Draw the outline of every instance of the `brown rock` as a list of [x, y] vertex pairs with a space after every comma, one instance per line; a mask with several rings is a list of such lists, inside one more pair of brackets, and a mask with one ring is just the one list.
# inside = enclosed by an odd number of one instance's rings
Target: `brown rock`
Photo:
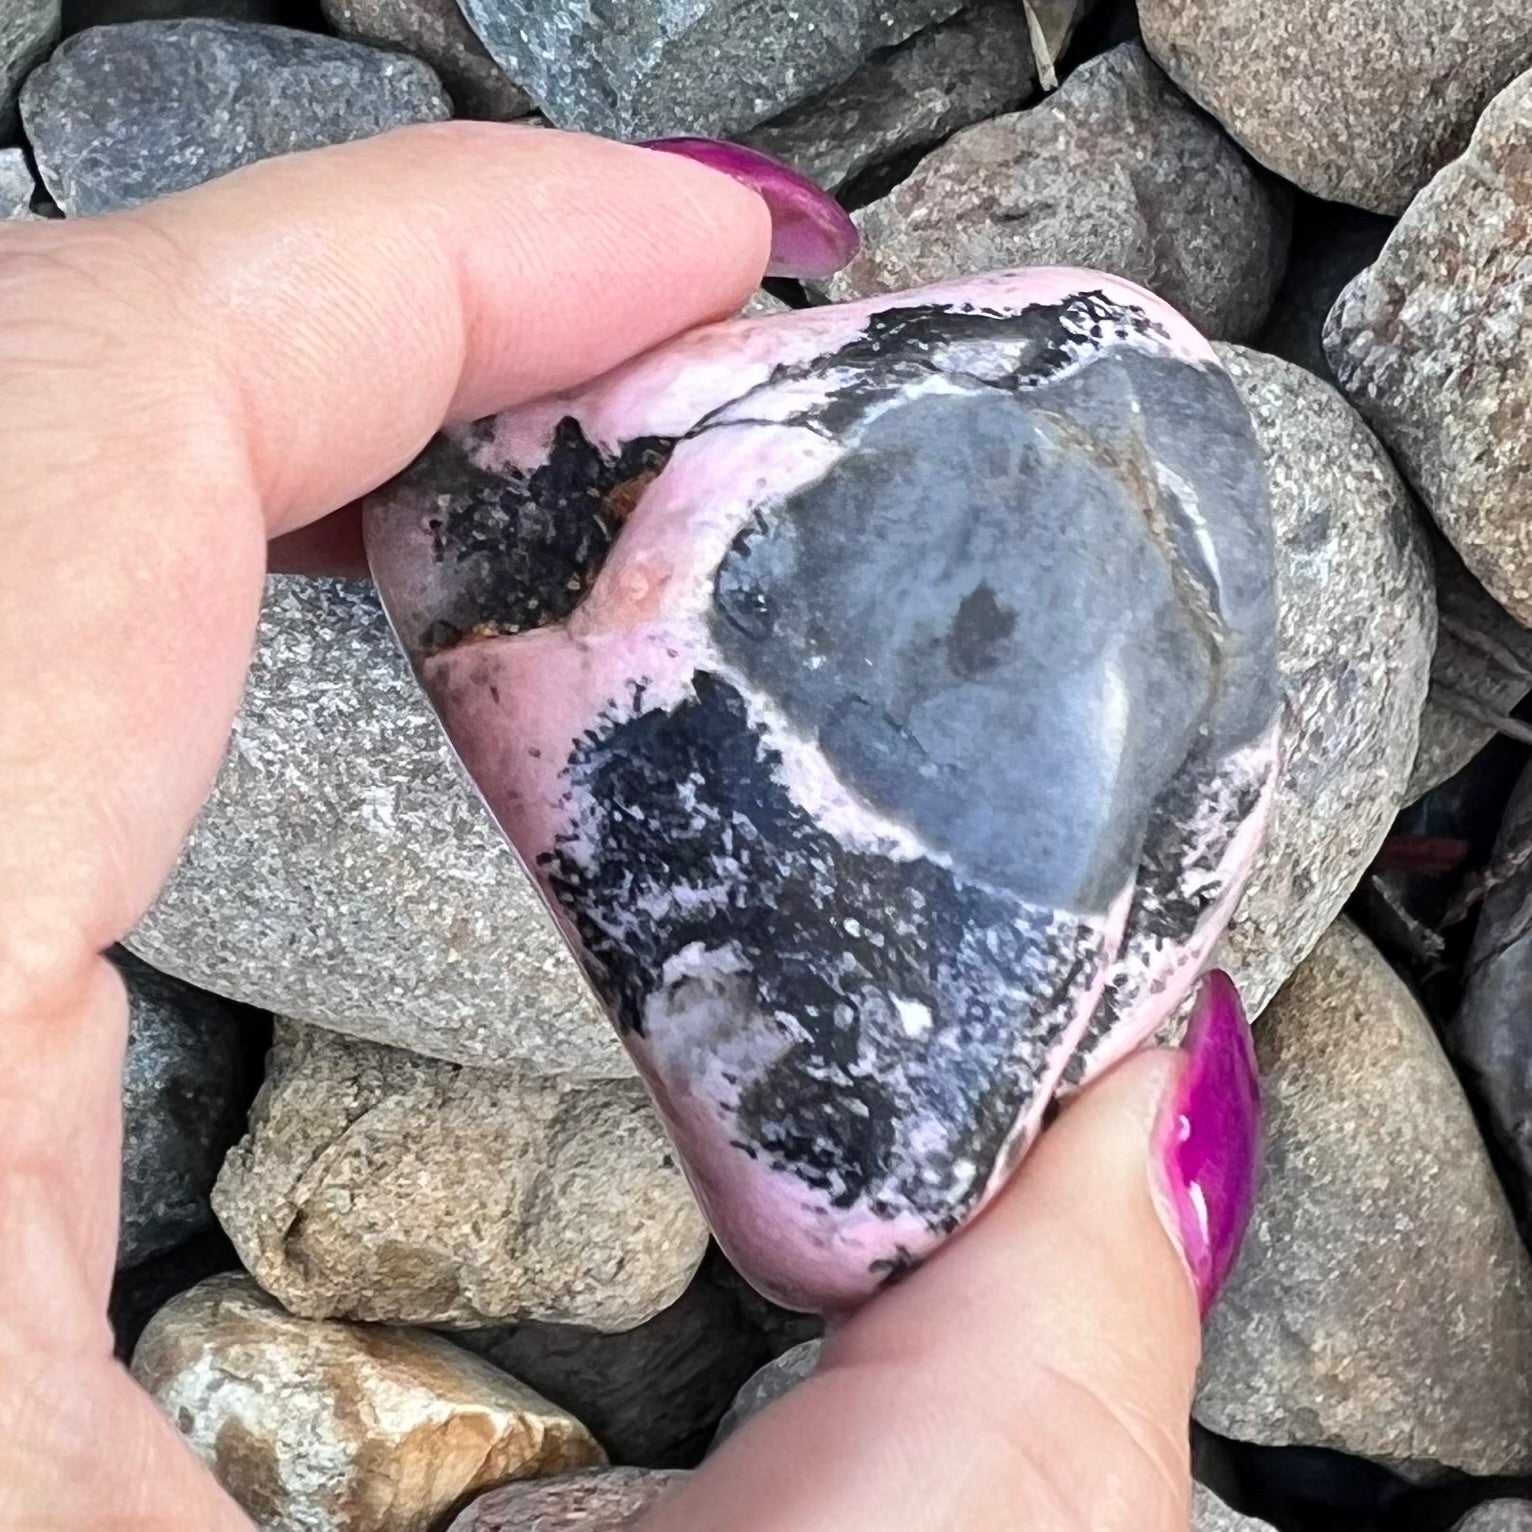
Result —
[[[1532, 248], [1532, 71], [1503, 90], [1485, 112], [1464, 155], [1441, 172], [1410, 206], [1374, 263], [1345, 289], [1327, 319], [1326, 352], [1341, 386], [1386, 443], [1449, 540], [1484, 587], [1519, 621], [1532, 624], [1532, 370], [1526, 363], [1532, 340], [1532, 282], [1527, 279], [1527, 257]], [[1532, 8], [1513, 0], [1527, 28], [1532, 52]]]
[[294, 1318], [241, 1276], [219, 1276], [174, 1299], [153, 1319], [136, 1349], [132, 1371], [177, 1430], [259, 1527], [274, 1532], [428, 1532], [462, 1497], [508, 1480], [559, 1473], [603, 1463], [602, 1451], [580, 1423], [483, 1361], [432, 1335]]
[[506, 1485], [479, 1498], [451, 1523], [446, 1532], [618, 1532], [633, 1525], [671, 1484], [687, 1477], [683, 1472], [615, 1467], [531, 1483]]
[[1521, 0], [1171, 0], [1139, 0], [1145, 43], [1171, 76], [1261, 162], [1314, 195], [1381, 212], [1400, 212], [1419, 188], [1462, 147], [1490, 96], [1532, 61], [1532, 10]]
[[214, 1191], [214, 1209], [256, 1279], [297, 1314], [405, 1323], [467, 1325], [531, 1318], [620, 1330], [638, 1324], [679, 1297], [705, 1251], [707, 1228], [638, 1079], [584, 1082], [512, 1069], [469, 1069], [283, 1022], [246, 1139], [231, 1152]]
[[1464, 1096], [1426, 1018], [1407, 988], [1358, 930], [1342, 920], [1331, 929], [1254, 1029], [1266, 1101], [1266, 1172], [1245, 1249], [1208, 1326], [1195, 1414], [1204, 1425], [1229, 1437], [1262, 1443], [1323, 1445], [1400, 1463], [1436, 1463], [1487, 1474], [1532, 1467], [1532, 1271]]
[[1210, 336], [1238, 339], [1256, 332], [1281, 278], [1289, 231], [1287, 201], [1260, 180], [1234, 145], [1175, 89], [1137, 44], [1128, 43], [1080, 66], [1054, 95], [1027, 110], [968, 128], [928, 155], [889, 195], [855, 214], [865, 240], [861, 254], [828, 285], [833, 299], [862, 297], [997, 268], [1041, 264], [1077, 265], [1110, 271], [1155, 290]]

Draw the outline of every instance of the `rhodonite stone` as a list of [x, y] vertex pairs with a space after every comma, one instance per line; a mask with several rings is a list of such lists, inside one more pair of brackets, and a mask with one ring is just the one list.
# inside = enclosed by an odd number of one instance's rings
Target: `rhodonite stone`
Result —
[[697, 331], [577, 392], [445, 433], [368, 505], [368, 550], [392, 620], [470, 775], [535, 878], [648, 1082], [721, 1243], [755, 1284], [788, 1306], [842, 1309], [912, 1265], [981, 1206], [1021, 1158], [1053, 1097], [1141, 1043], [1185, 998], [1245, 879], [1262, 827], [1277, 754], [1272, 532], [1259, 453], [1245, 408], [1207, 343], [1170, 308], [1135, 286], [1088, 271], [1043, 268]]

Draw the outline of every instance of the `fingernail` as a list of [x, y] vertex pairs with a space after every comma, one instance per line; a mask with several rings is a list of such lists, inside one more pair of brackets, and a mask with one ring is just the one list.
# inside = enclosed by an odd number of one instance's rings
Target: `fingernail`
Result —
[[831, 195], [794, 169], [758, 151], [718, 140], [698, 137], [674, 137], [645, 141], [638, 146], [687, 157], [722, 172], [754, 190], [766, 203], [772, 219], [771, 256], [766, 275], [823, 281], [847, 264], [860, 248], [860, 233], [850, 216]]
[[1251, 1034], [1236, 987], [1228, 974], [1215, 971], [1203, 977], [1182, 1049], [1187, 1056], [1182, 1075], [1163, 1110], [1157, 1132], [1157, 1204], [1185, 1258], [1197, 1295], [1201, 1314], [1206, 1317], [1233, 1266], [1252, 1213], [1259, 1176], [1261, 1145], [1260, 1088]]

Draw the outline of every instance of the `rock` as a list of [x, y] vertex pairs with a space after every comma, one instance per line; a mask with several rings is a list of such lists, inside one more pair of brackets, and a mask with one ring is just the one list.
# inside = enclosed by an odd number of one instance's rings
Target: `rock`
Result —
[[1211, 1491], [1199, 1484], [1194, 1484], [1191, 1532], [1270, 1532], [1270, 1524], [1240, 1515]]
[[1279, 658], [1285, 696], [1282, 767], [1267, 838], [1218, 956], [1238, 978], [1249, 1015], [1256, 1015], [1318, 940], [1359, 882], [1404, 798], [1415, 757], [1435, 637], [1436, 618], [1427, 545], [1405, 488], [1381, 447], [1334, 389], [1293, 365], [1240, 347], [1217, 348], [1255, 421], [1266, 459], [1278, 540]]
[[762, 317], [789, 312], [790, 306], [763, 288], [755, 291], [740, 311], [740, 317]]
[[[1532, 624], [1532, 373], [1525, 361], [1532, 330], [1532, 284], [1526, 272], [1532, 241], [1532, 76], [1530, 71], [1497, 97], [1481, 119], [1466, 154], [1440, 173], [1410, 207], [1374, 264], [1345, 289], [1328, 318], [1325, 337], [1327, 355], [1342, 387], [1373, 425], [1471, 571], [1516, 619]], [[1532, 39], [1532, 15], [1516, 3]]]
[[1495, 725], [1484, 720], [1510, 715], [1532, 687], [1532, 632], [1516, 621], [1487, 594], [1444, 538], [1432, 539], [1440, 622], [1431, 675], [1431, 687], [1421, 721], [1419, 751], [1404, 801], [1414, 801], [1461, 770], [1496, 734]]
[[753, 1374], [738, 1392], [719, 1425], [713, 1444], [714, 1449], [749, 1419], [786, 1394], [813, 1373], [818, 1363], [822, 1342], [814, 1339], [799, 1344], [777, 1357]]
[[1057, 66], [1081, 20], [1095, 0], [1020, 0], [1037, 64], [1039, 82], [1045, 90], [1053, 90], [1059, 85]]
[[214, 1226], [175, 1248], [115, 1274], [108, 1305], [108, 1316], [113, 1334], [115, 1356], [125, 1364], [131, 1361], [132, 1353], [149, 1322], [166, 1303], [214, 1275], [241, 1271], [238, 1256], [222, 1231]]
[[158, 968], [273, 1012], [466, 1064], [521, 1063], [558, 1075], [628, 1076], [632, 1068], [526, 876], [464, 778], [395, 644], [370, 584], [275, 577], [269, 581], [255, 656], [225, 766], [170, 879], [127, 945]]
[[1242, 1441], [1327, 1446], [1386, 1460], [1436, 1463], [1479, 1473], [1519, 1472], [1532, 1464], [1532, 1272], [1461, 1089], [1417, 1002], [1368, 941], [1344, 920], [1333, 926], [1254, 1030], [1265, 1085], [1267, 1153], [1264, 1181], [1241, 1259], [1210, 1320], [1196, 1405], [1197, 1418], [1212, 1430]]
[[1316, 203], [1306, 205], [1295, 220], [1292, 244], [1283, 280], [1266, 325], [1256, 343], [1261, 350], [1303, 367], [1329, 383], [1334, 381], [1323, 347], [1323, 327], [1331, 307], [1345, 285], [1375, 259], [1396, 221], [1341, 205]]
[[670, 1485], [686, 1477], [683, 1472], [629, 1468], [596, 1470], [528, 1483], [515, 1483], [490, 1491], [472, 1503], [448, 1527], [446, 1532], [618, 1532], [633, 1525]]
[[19, 149], [2, 149], [0, 153], [0, 221], [33, 218], [32, 203], [37, 191], [36, 184], [23, 152]]
[[173, 1247], [213, 1224], [209, 1195], [225, 1151], [239, 1135], [252, 1083], [246, 1065], [246, 1034], [239, 1016], [224, 1002], [156, 972], [124, 955], [119, 962], [129, 1000], [129, 1031], [123, 1080], [123, 1177], [117, 1265], [125, 1268]]
[[1444, 1030], [1444, 1040], [1506, 1165], [1513, 1202], [1524, 1220], [1532, 1218], [1532, 1034], [1527, 1021], [1528, 996], [1532, 994], [1532, 869], [1510, 859], [1526, 854], [1532, 837], [1532, 770], [1524, 770], [1506, 809], [1491, 864], [1508, 871], [1484, 899], [1464, 972], [1464, 989], [1459, 1008]]
[[34, 67], [47, 53], [59, 36], [61, 17], [61, 0], [5, 0], [4, 8], [0, 10], [0, 143], [12, 143], [17, 130], [17, 99], [22, 83]]
[[1342, 7], [1326, 0], [1139, 0], [1143, 35], [1150, 50], [1172, 77], [1262, 163], [1314, 195], [1379, 212], [1400, 212], [1438, 169], [1461, 150], [1486, 103], [1505, 83], [1532, 62], [1532, 16], [1523, 0], [1350, 0]]
[[771, 1355], [769, 1339], [753, 1326], [734, 1294], [718, 1285], [705, 1265], [678, 1301], [638, 1327], [621, 1334], [605, 1334], [572, 1326], [539, 1324], [464, 1332], [455, 1338], [586, 1422], [615, 1462], [655, 1467], [689, 1467], [698, 1461], [740, 1385]]
[[680, 1297], [705, 1251], [707, 1229], [640, 1082], [636, 1078], [583, 1082], [516, 1069], [467, 1068], [283, 1022], [247, 1137], [228, 1157], [213, 1197], [218, 1216], [256, 1279], [297, 1315], [417, 1324], [480, 1325], [529, 1318], [619, 1330], [640, 1324]]
[[528, 115], [533, 109], [530, 97], [492, 59], [464, 17], [456, 0], [322, 0], [324, 15], [339, 34], [359, 42], [396, 48], [429, 64], [450, 93], [460, 116], [486, 120], [510, 120]]
[[151, 1322], [134, 1354], [133, 1375], [228, 1492], [265, 1532], [421, 1532], [468, 1495], [508, 1480], [567, 1472], [604, 1463], [602, 1452], [582, 1424], [483, 1361], [431, 1334], [294, 1318], [240, 1276], [219, 1276], [174, 1299]]
[[957, 11], [962, 0], [840, 0], [835, 6], [786, 11], [773, 0], [666, 0], [612, 10], [581, 0], [461, 0], [463, 12], [508, 76], [519, 81], [556, 126], [624, 138], [687, 134], [726, 136], [746, 129], [848, 77], [873, 51], [896, 43]]
[[1018, 106], [1032, 91], [1037, 79], [1024, 14], [1012, 0], [979, 0], [948, 21], [918, 34], [901, 46], [872, 58], [846, 81], [744, 135], [742, 142], [789, 163], [828, 189], [837, 189], [870, 166], [941, 140], [957, 129]]
[[1454, 1532], [1532, 1532], [1532, 1501], [1506, 1499], [1483, 1503], [1458, 1524]]
[[306, 29], [316, 18], [311, 0], [63, 0], [63, 33], [66, 37], [96, 26], [146, 20], [174, 20], [197, 18], [260, 22]]
[[1080, 66], [1056, 94], [1026, 111], [1002, 116], [963, 131], [926, 157], [908, 178], [855, 216], [864, 237], [863, 252], [827, 285], [836, 300], [894, 291], [949, 277], [1015, 266], [1062, 264], [1097, 268], [1141, 283], [1165, 298], [1207, 335], [1240, 340], [1258, 329], [1280, 281], [1288, 236], [1287, 201], [1258, 178], [1235, 147], [1179, 94], [1138, 45], [1129, 42]]
[[82, 216], [130, 206], [191, 187], [260, 159], [377, 134], [401, 124], [449, 117], [451, 107], [434, 74], [418, 59], [325, 36], [252, 23], [187, 19], [136, 22], [93, 29], [70, 38], [27, 80], [20, 105], [44, 184], [67, 216]]

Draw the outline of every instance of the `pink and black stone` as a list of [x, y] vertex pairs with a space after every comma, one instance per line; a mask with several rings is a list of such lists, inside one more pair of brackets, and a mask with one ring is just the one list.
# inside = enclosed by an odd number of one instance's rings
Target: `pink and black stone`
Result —
[[1169, 307], [1133, 285], [1088, 271], [1041, 268], [697, 331], [575, 393], [444, 433], [367, 507], [368, 554], [395, 628], [472, 779], [545, 896], [653, 1092], [721, 1245], [761, 1291], [790, 1306], [842, 1311], [920, 1260], [986, 1202], [1021, 1158], [1055, 1097], [1143, 1042], [1188, 996], [1251, 868], [1278, 758], [1273, 544], [1261, 459], [1246, 411], [1207, 343]]

